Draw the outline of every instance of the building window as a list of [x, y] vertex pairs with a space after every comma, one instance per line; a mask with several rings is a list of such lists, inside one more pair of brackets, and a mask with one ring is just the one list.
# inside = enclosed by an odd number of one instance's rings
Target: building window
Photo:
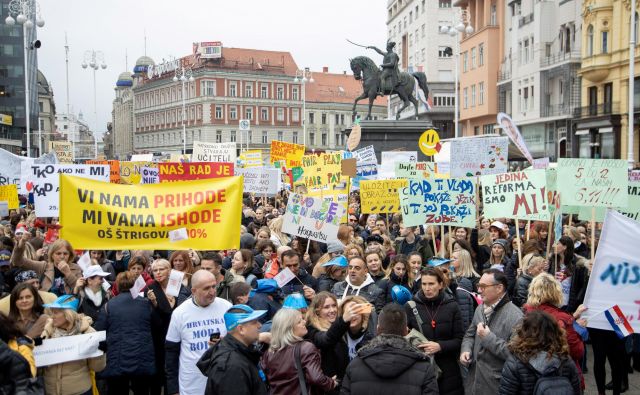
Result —
[[468, 88], [464, 88], [463, 91], [463, 100], [465, 110], [467, 107], [468, 109]]
[[39, 111], [40, 113], [44, 112], [44, 102], [40, 101], [38, 102], [39, 106]]
[[215, 96], [216, 94], [216, 82], [214, 81], [202, 81], [202, 91], [204, 94], [204, 96]]
[[451, 8], [452, 2], [451, 4], [451, 0], [439, 0], [439, 8]]
[[529, 91], [528, 87], [525, 87], [523, 90], [523, 99], [522, 112], [526, 112], [528, 108], [529, 104]]
[[339, 114], [336, 113], [335, 116], [335, 125], [338, 125], [339, 123]]
[[299, 132], [295, 131], [293, 132], [292, 133], [292, 142], [296, 144], [298, 143], [298, 133]]
[[262, 134], [262, 144], [267, 144], [268, 142], [268, 131], [263, 131]]
[[277, 121], [284, 121], [284, 108], [277, 108]]
[[229, 118], [232, 119], [237, 119], [237, 107], [235, 106], [230, 106], [229, 111]]
[[[342, 114], [340, 116], [340, 124], [343, 125], [345, 124], [345, 116], [346, 115]], [[640, 88], [640, 83], [639, 86]]]
[[478, 47], [478, 64], [479, 66], [483, 66], [484, 64], [484, 44], [482, 43], [480, 43]]
[[497, 24], [497, 9], [496, 4], [491, 4], [490, 11], [490, 25], [492, 26], [496, 26]]
[[483, 105], [484, 103], [484, 82], [480, 82], [478, 86], [479, 94], [478, 103], [479, 105]]
[[300, 114], [299, 109], [295, 108], [293, 109], [292, 110], [292, 121], [295, 122], [299, 122], [300, 120]]
[[236, 82], [230, 82], [229, 85], [229, 97], [235, 97], [237, 96], [237, 92], [236, 88], [237, 88]]
[[594, 51], [594, 29], [593, 25], [589, 25], [587, 29], [587, 55], [589, 56], [593, 56]]
[[253, 118], [253, 108], [249, 107], [247, 108], [245, 108], [245, 119], [252, 120]]
[[424, 38], [425, 36], [425, 24], [422, 24], [421, 27], [421, 37]]
[[471, 48], [471, 69], [475, 68], [476, 66], [476, 47], [472, 47], [474, 48]]
[[608, 31], [602, 31], [601, 34], [601, 53], [605, 54], [608, 53]]
[[236, 132], [235, 130], [231, 130], [230, 133], [230, 142], [236, 142]]
[[309, 135], [309, 145], [314, 146], [315, 144], [315, 134], [314, 132], [310, 132]]
[[326, 146], [328, 145], [327, 141], [328, 139], [328, 135], [326, 133], [322, 133], [321, 138], [321, 144], [322, 146]]
[[468, 53], [466, 50], [463, 54], [463, 72], [467, 72], [468, 70]]
[[222, 119], [223, 115], [222, 115], [223, 113], [222, 106], [215, 105], [215, 118], [218, 119]]
[[413, 21], [413, 11], [410, 11], [409, 14], [409, 23], [412, 23]]
[[261, 98], [265, 99], [268, 98], [268, 87], [265, 85], [261, 85]]
[[269, 120], [268, 109], [266, 108], [262, 108], [261, 111], [261, 120], [263, 121], [267, 121]]
[[475, 107], [476, 103], [476, 86], [475, 84], [471, 86], [471, 107]]
[[299, 91], [298, 87], [293, 87], [292, 92], [292, 100], [299, 100], [298, 94], [299, 96]]
[[310, 124], [314, 124], [315, 123], [315, 119], [314, 115], [316, 115], [312, 112], [311, 112], [307, 115], [309, 115], [309, 122]]
[[221, 143], [222, 141], [222, 130], [217, 130], [216, 133], [216, 143]]
[[279, 100], [283, 100], [284, 98], [284, 87], [282, 86], [278, 86], [277, 89], [277, 99]]
[[277, 134], [277, 140], [279, 141], [283, 141], [284, 139], [284, 132], [282, 131], [278, 131]]
[[438, 57], [441, 58], [448, 58], [452, 57], [452, 48], [447, 46], [439, 46], [438, 49]]
[[251, 143], [252, 139], [252, 131], [250, 130], [248, 131], [247, 132], [247, 143]]
[[634, 23], [634, 40], [637, 46], [638, 42], [638, 30], [639, 18], [639, 14], [637, 13], [635, 14]]
[[45, 130], [45, 123], [44, 119], [40, 119], [39, 122], [39, 130]]
[[321, 116], [321, 123], [322, 125], [326, 125], [327, 121], [327, 115], [326, 113], [322, 113]]
[[245, 86], [245, 97], [251, 98], [252, 96], [253, 98], [253, 87], [252, 83], [246, 83]]

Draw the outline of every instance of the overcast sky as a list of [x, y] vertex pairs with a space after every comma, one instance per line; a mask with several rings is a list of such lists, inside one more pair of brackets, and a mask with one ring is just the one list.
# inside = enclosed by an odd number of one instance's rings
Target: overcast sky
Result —
[[[298, 66], [320, 71], [324, 65], [332, 72], [350, 71], [347, 58], [368, 53], [369, 57], [378, 58], [377, 54], [347, 43], [346, 38], [360, 44], [384, 47], [386, 39], [386, 0], [271, 0], [267, 1], [247, 0], [182, 0], [178, 1], [158, 0], [40, 0], [41, 13], [47, 24], [37, 32], [43, 46], [39, 51], [39, 67], [53, 87], [57, 113], [66, 112], [65, 52], [64, 43], [66, 31], [70, 48], [69, 63], [70, 104], [74, 113], [82, 112], [92, 128], [96, 126], [93, 101], [93, 70], [80, 67], [86, 50], [102, 50], [108, 69], [97, 71], [97, 107], [98, 131], [106, 131], [106, 123], [110, 121], [115, 83], [119, 74], [124, 71], [131, 71], [137, 58], [144, 54], [144, 38], [146, 29], [148, 55], [158, 62], [164, 58], [185, 56], [190, 53], [192, 41], [221, 41], [223, 46], [286, 51], [291, 52]], [[125, 52], [128, 52], [128, 64], [125, 68]]]

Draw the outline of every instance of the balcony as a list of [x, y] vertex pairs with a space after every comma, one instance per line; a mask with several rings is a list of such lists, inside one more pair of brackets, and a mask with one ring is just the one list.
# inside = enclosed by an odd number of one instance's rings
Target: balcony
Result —
[[511, 67], [504, 65], [499, 68], [498, 73], [498, 83], [511, 79]]
[[619, 114], [620, 102], [610, 102], [608, 103], [604, 103], [575, 108], [574, 111], [574, 118], [586, 118], [591, 117], [608, 115], [615, 114]]
[[581, 55], [580, 51], [572, 51], [564, 53], [559, 53], [546, 57], [542, 57], [540, 61], [540, 67], [547, 67], [566, 62], [581, 62]]
[[518, 26], [519, 28], [524, 26], [534, 21], [534, 15], [535, 14], [531, 13], [527, 15], [519, 18], [518, 22]]
[[548, 117], [567, 116], [571, 116], [573, 112], [571, 106], [564, 104], [555, 104], [553, 105], [548, 105], [543, 107], [542, 110], [541, 117]]

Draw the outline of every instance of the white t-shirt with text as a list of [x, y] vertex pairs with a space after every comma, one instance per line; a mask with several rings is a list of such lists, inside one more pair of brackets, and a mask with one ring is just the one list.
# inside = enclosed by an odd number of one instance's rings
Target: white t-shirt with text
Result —
[[179, 342], [181, 345], [179, 361], [179, 391], [181, 395], [202, 395], [205, 391], [207, 379], [196, 366], [197, 362], [209, 347], [208, 343], [211, 333], [219, 331], [221, 337], [227, 334], [223, 315], [231, 307], [231, 303], [221, 298], [216, 298], [213, 303], [206, 307], [197, 306], [191, 297], [175, 309], [172, 315], [166, 338], [169, 342]]

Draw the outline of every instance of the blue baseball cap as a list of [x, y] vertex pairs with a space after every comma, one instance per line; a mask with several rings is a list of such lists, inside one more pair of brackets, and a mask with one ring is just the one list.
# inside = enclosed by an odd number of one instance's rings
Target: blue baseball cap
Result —
[[276, 279], [260, 279], [255, 282], [257, 283], [256, 288], [250, 291], [250, 298], [256, 293], [261, 293], [272, 294], [276, 292], [279, 288]]
[[[265, 310], [254, 310], [250, 307], [246, 305], [242, 304], [234, 305], [224, 314], [225, 325], [228, 332], [236, 328], [238, 325], [250, 322], [258, 319], [265, 315], [268, 312]], [[232, 313], [228, 311], [236, 309], [245, 311], [243, 312], [245, 313], [235, 312]]]
[[453, 260], [445, 258], [437, 257], [431, 257], [433, 258], [429, 259], [428, 264], [430, 266], [436, 267], [439, 266], [446, 264], [452, 261]]
[[346, 257], [342, 255], [340, 255], [333, 258], [327, 262], [321, 265], [322, 267], [333, 266], [346, 267], [348, 266], [348, 262]]
[[292, 293], [286, 297], [284, 302], [282, 308], [295, 309], [303, 309], [308, 308], [307, 302], [302, 294], [298, 293]]
[[392, 299], [397, 304], [403, 305], [412, 299], [412, 294], [409, 289], [401, 285], [396, 285], [392, 287], [391, 293]]
[[79, 299], [74, 295], [63, 295], [58, 297], [54, 302], [47, 304], [42, 305], [47, 308], [67, 309], [71, 309], [77, 312], [79, 305]]

